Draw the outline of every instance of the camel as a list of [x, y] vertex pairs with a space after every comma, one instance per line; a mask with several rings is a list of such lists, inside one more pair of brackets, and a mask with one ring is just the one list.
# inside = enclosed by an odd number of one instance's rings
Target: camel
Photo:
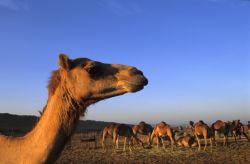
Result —
[[247, 125], [248, 129], [248, 134], [250, 134], [250, 122], [249, 120]]
[[133, 132], [135, 135], [136, 136], [139, 134], [143, 135], [147, 135], [148, 140], [147, 138], [147, 140], [149, 145], [152, 143], [150, 143], [151, 139], [150, 141], [151, 134], [153, 130], [153, 127], [149, 124], [148, 124], [143, 121], [141, 121], [138, 125], [134, 125], [133, 128], [132, 126]]
[[195, 141], [195, 137], [190, 135], [191, 134], [187, 134], [187, 135], [180, 137], [176, 140], [177, 145], [184, 147], [189, 147], [189, 148], [197, 145], [197, 142]]
[[238, 135], [239, 139], [241, 139], [241, 135], [244, 135], [245, 137], [248, 141], [249, 143], [250, 141], [250, 140], [246, 133], [244, 131], [244, 125], [239, 121], [241, 120], [233, 120], [230, 125], [230, 129], [231, 133], [232, 134], [234, 138], [236, 143], [237, 143], [237, 137]]
[[157, 148], [159, 148], [159, 138], [160, 138], [164, 148], [165, 150], [164, 138], [167, 137], [171, 142], [171, 148], [173, 151], [173, 147], [175, 144], [175, 140], [173, 132], [173, 129], [165, 122], [163, 121], [159, 123], [155, 126], [151, 135], [151, 142], [149, 143], [152, 143], [155, 136], [157, 140]]
[[215, 133], [216, 132], [218, 132], [220, 134], [222, 133], [224, 136], [224, 141], [223, 146], [229, 145], [228, 144], [228, 137], [230, 129], [230, 124], [228, 122], [224, 122], [220, 120], [218, 120], [212, 124], [211, 128], [213, 132], [213, 140], [216, 145], [217, 145], [215, 138], [216, 138]]
[[123, 151], [126, 151], [126, 142], [128, 139], [129, 149], [131, 152], [132, 143], [132, 139], [134, 139], [137, 143], [139, 142], [144, 149], [144, 147], [143, 142], [135, 136], [132, 129], [129, 125], [121, 124], [111, 124], [109, 125], [103, 129], [102, 142], [103, 149], [105, 149], [105, 140], [108, 135], [112, 136], [113, 138], [113, 144], [116, 145], [117, 150], [119, 147], [119, 136], [123, 136], [124, 138], [124, 146]]
[[118, 146], [119, 140], [119, 136], [123, 136], [124, 138], [124, 149], [123, 149], [125, 152], [126, 140], [128, 140], [130, 152], [131, 150], [131, 148], [132, 144], [133, 144], [131, 139], [135, 140], [138, 143], [144, 148], [143, 142], [135, 136], [133, 132], [132, 127], [129, 126], [124, 124], [118, 124], [118, 126], [116, 126], [113, 132], [113, 141], [116, 145], [117, 150], [119, 148]]
[[112, 123], [110, 124], [105, 127], [104, 128], [102, 131], [102, 146], [104, 150], [105, 148], [105, 141], [108, 136], [111, 136], [113, 139], [113, 132], [115, 128], [118, 124], [114, 123]]
[[6, 163], [10, 164], [17, 163], [35, 164], [40, 163], [52, 163], [56, 161], [63, 149], [65, 145], [70, 138], [74, 131], [81, 115], [83, 116], [88, 106], [102, 100], [130, 92], [136, 92], [142, 89], [148, 82], [143, 73], [134, 67], [116, 64], [106, 64], [85, 58], [70, 59], [66, 54], [60, 54], [58, 59], [59, 69], [53, 72], [48, 84], [48, 100], [42, 115], [35, 127], [28, 133], [21, 137], [11, 137], [0, 135], [0, 159], [1, 163]]
[[210, 141], [211, 153], [212, 151], [212, 134], [213, 136], [211, 128], [201, 120], [200, 121], [194, 124], [194, 122], [192, 121], [189, 122], [192, 128], [194, 134], [197, 140], [198, 144], [198, 151], [200, 151], [201, 143], [201, 142], [200, 138], [204, 137], [205, 144], [204, 149], [205, 152], [207, 145], [207, 139], [211, 140]]

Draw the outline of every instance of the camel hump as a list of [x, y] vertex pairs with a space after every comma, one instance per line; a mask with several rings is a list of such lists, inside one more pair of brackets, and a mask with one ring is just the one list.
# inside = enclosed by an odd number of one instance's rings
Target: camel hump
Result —
[[162, 121], [158, 124], [163, 125], [167, 125], [167, 123], [163, 121]]
[[113, 127], [117, 125], [116, 123], [111, 123], [106, 127]]
[[205, 124], [203, 120], [199, 120], [199, 124]]
[[143, 121], [142, 121], [138, 124], [140, 125], [144, 125], [147, 124]]

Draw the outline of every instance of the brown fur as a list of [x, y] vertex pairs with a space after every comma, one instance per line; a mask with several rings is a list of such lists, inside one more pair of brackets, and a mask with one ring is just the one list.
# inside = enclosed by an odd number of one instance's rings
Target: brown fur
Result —
[[113, 132], [115, 128], [118, 124], [114, 123], [109, 124], [108, 126], [104, 127], [104, 129], [102, 131], [102, 146], [104, 150], [105, 148], [105, 141], [108, 136], [111, 136], [113, 139]]
[[178, 139], [177, 138], [176, 144], [177, 142], [177, 145], [185, 147], [190, 147], [198, 145], [197, 144], [196, 140], [195, 142], [195, 137], [190, 135], [186, 135], [184, 136], [183, 136]]
[[164, 137], [168, 137], [169, 138], [171, 142], [171, 147], [173, 151], [173, 147], [175, 143], [175, 139], [174, 137], [173, 130], [169, 125], [162, 121], [163, 122], [161, 122], [155, 126], [151, 135], [151, 143], [152, 143], [154, 138], [158, 139], [157, 140], [157, 146], [159, 149], [159, 138], [160, 138], [164, 148], [165, 148], [165, 143], [164, 145], [163, 139]]
[[200, 121], [194, 124], [191, 120], [190, 123], [190, 124], [193, 130], [193, 132], [197, 140], [198, 144], [198, 149], [200, 152], [201, 142], [200, 138], [204, 138], [205, 143], [204, 150], [206, 150], [207, 144], [207, 139], [211, 140], [210, 141], [211, 153], [212, 151], [212, 132], [211, 128], [201, 120]]
[[127, 125], [123, 124], [113, 124], [109, 125], [103, 129], [102, 142], [103, 149], [105, 149], [105, 140], [108, 135], [111, 135], [113, 138], [113, 142], [114, 146], [116, 145], [117, 150], [119, 147], [119, 136], [123, 136], [124, 138], [124, 152], [126, 149], [126, 142], [128, 139], [129, 147], [129, 148], [131, 152], [132, 143], [132, 139], [133, 139], [137, 142], [139, 142], [144, 148], [142, 141], [135, 136], [131, 127]]
[[218, 120], [212, 124], [211, 128], [213, 132], [213, 139], [216, 145], [216, 139], [215, 141], [216, 135], [215, 137], [215, 132], [222, 133], [224, 136], [224, 141], [223, 145], [226, 146], [224, 145], [228, 145], [228, 137], [230, 129], [230, 127], [229, 123], [221, 121], [222, 120]]
[[147, 83], [147, 79], [143, 76], [142, 72], [133, 67], [116, 64], [106, 64], [94, 61], [84, 58], [80, 58], [73, 60], [69, 59], [67, 55], [61, 54], [58, 61], [60, 68], [52, 73], [48, 87], [48, 99], [40, 118], [34, 129], [22, 137], [9, 137], [0, 135], [0, 159], [1, 163], [25, 163], [29, 164], [38, 163], [52, 163], [56, 161], [68, 140], [69, 140], [74, 131], [79, 120], [80, 115], [85, 112], [88, 106], [101, 100], [131, 92], [135, 92], [141, 90]]
[[151, 134], [153, 130], [153, 127], [152, 126], [148, 124], [143, 121], [142, 121], [137, 125], [135, 125], [132, 127], [134, 135], [137, 136], [139, 134], [143, 135], [147, 135], [148, 139], [148, 143], [150, 146], [151, 142], [150, 144], [151, 139], [150, 141]]

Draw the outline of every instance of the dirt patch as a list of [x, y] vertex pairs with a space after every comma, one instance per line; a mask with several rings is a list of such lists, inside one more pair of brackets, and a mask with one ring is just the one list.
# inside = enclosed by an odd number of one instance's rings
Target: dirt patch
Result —
[[[206, 151], [202, 151], [198, 152], [197, 147], [192, 148], [188, 148], [176, 147], [172, 152], [170, 145], [167, 145], [165, 150], [161, 147], [158, 149], [155, 145], [151, 148], [144, 149], [138, 145], [134, 146], [133, 150], [130, 152], [128, 147], [124, 153], [123, 148], [123, 138], [120, 139], [120, 146], [118, 150], [114, 150], [112, 146], [112, 139], [108, 138], [106, 141], [107, 148], [103, 150], [100, 143], [101, 139], [100, 134], [96, 133], [89, 134], [89, 132], [87, 136], [91, 138], [95, 136], [97, 140], [96, 142], [91, 142], [87, 143], [81, 141], [81, 138], [86, 138], [86, 134], [77, 134], [72, 137], [71, 143], [67, 145], [57, 162], [58, 163], [108, 163], [140, 163], [176, 163], [180, 164], [185, 163], [209, 164], [213, 163], [220, 164], [250, 163], [250, 143], [244, 139], [236, 143], [231, 139], [228, 147], [224, 147], [219, 145], [213, 147], [213, 152], [210, 152], [210, 146], [208, 146]], [[146, 138], [141, 137], [145, 142]]]

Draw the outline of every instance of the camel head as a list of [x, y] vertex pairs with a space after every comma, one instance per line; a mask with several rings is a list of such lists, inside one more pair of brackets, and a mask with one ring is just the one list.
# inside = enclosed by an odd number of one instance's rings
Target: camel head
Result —
[[146, 84], [147, 86], [148, 80], [144, 76], [142, 72], [135, 67], [117, 64], [108, 64], [95, 61], [85, 58], [70, 59], [66, 54], [60, 54], [58, 60], [60, 68], [53, 72], [48, 88], [49, 88], [49, 97], [52, 96], [59, 86], [65, 90], [75, 100], [79, 102], [81, 101], [87, 104], [91, 104], [104, 99], [115, 96], [124, 94], [130, 92], [136, 92], [142, 89]]

